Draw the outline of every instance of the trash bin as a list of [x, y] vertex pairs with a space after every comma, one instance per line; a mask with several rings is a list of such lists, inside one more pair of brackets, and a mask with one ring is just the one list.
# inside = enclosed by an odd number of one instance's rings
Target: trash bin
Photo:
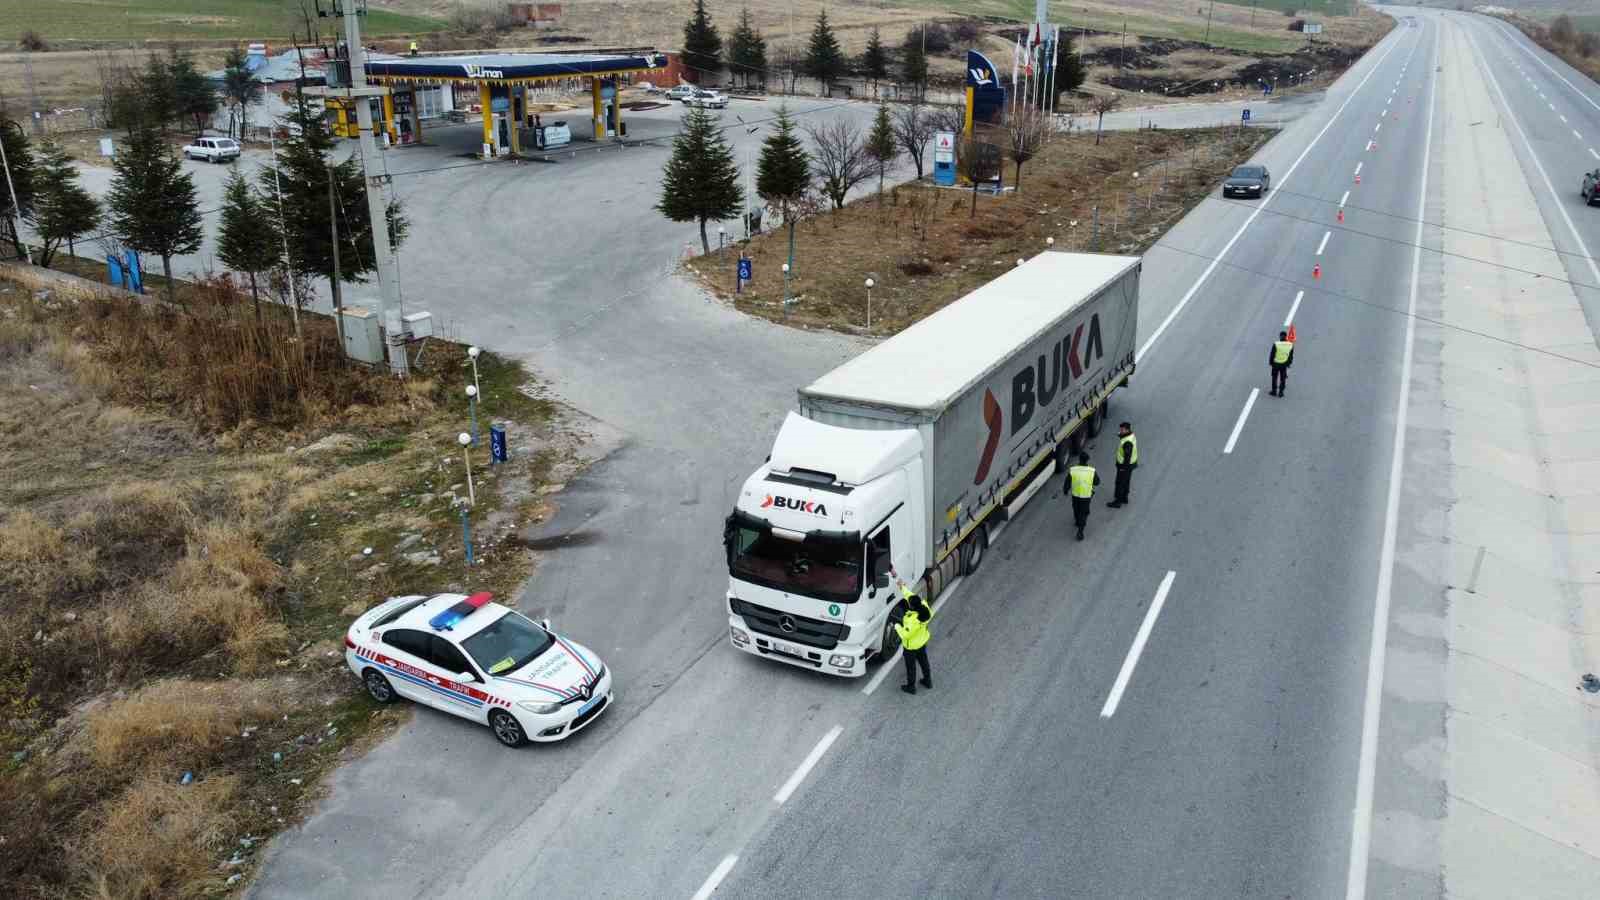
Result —
[[491, 460], [492, 464], [505, 463], [508, 458], [508, 453], [505, 423], [497, 422], [490, 425]]

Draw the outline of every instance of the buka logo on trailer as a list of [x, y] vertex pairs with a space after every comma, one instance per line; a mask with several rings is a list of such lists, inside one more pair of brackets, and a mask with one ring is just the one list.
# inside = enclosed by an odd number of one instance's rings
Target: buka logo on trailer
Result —
[[789, 509], [794, 511], [826, 517], [827, 513], [825, 505], [814, 501], [807, 501], [775, 495], [766, 495], [759, 508], [773, 508]]

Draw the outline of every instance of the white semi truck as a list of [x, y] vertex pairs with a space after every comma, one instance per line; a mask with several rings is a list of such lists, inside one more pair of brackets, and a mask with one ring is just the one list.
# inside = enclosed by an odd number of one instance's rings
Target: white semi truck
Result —
[[900, 598], [889, 582], [891, 568], [931, 601], [958, 576], [978, 570], [993, 530], [1019, 510], [1105, 421], [1109, 395], [1133, 374], [1141, 259], [1133, 257], [1044, 252], [799, 390], [799, 410], [785, 419], [768, 460], [747, 479], [723, 532], [730, 577], [727, 597], [730, 641], [738, 650], [831, 674], [861, 677], [869, 659], [889, 657], [899, 645], [892, 625]]

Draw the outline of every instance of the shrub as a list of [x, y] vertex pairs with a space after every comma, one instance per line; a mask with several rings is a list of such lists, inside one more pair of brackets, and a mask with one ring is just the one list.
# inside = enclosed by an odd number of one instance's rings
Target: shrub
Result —
[[30, 29], [25, 31], [19, 36], [18, 45], [22, 50], [34, 52], [44, 52], [50, 50], [46, 40], [37, 31]]
[[217, 777], [181, 787], [174, 779], [140, 778], [101, 808], [86, 840], [77, 849], [76, 860], [95, 898], [102, 900], [144, 900], [193, 895], [197, 888], [208, 887], [220, 894], [226, 875], [217, 871], [212, 861], [231, 839], [234, 822], [226, 810], [238, 789], [234, 777]]
[[257, 683], [230, 681], [200, 682], [183, 679], [158, 681], [128, 696], [110, 702], [90, 715], [87, 729], [89, 757], [99, 768], [112, 772], [138, 771], [175, 783], [183, 770], [201, 774], [208, 764], [220, 758], [230, 738], [237, 738], [243, 727], [277, 717], [281, 706], [269, 688]]

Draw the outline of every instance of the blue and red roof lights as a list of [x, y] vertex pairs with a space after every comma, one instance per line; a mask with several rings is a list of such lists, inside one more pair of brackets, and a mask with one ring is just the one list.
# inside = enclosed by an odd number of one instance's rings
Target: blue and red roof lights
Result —
[[492, 598], [492, 594], [485, 591], [471, 595], [441, 612], [429, 620], [429, 627], [437, 631], [448, 631], [469, 615], [488, 603]]

